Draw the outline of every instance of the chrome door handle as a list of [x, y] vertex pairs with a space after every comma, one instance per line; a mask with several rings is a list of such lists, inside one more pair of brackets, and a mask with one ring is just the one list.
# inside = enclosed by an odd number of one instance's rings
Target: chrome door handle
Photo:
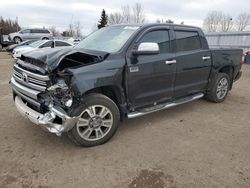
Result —
[[208, 60], [212, 58], [209, 56], [204, 56], [203, 55], [202, 60]]
[[165, 61], [165, 65], [166, 63], [168, 65], [177, 63], [177, 61], [175, 60], [169, 60]]

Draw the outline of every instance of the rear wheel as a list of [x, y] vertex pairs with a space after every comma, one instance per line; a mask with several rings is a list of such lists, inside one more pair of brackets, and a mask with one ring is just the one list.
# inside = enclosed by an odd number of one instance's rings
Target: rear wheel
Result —
[[20, 37], [14, 37], [14, 39], [13, 39], [15, 43], [19, 44], [20, 42], [21, 44], [22, 40]]
[[219, 73], [213, 85], [211, 90], [207, 93], [206, 98], [210, 101], [214, 102], [219, 103], [224, 101], [228, 93], [230, 85], [230, 79], [228, 75], [228, 74], [223, 73]]
[[68, 132], [69, 138], [77, 144], [83, 146], [87, 147], [99, 145], [104, 143], [108, 141], [115, 133], [118, 127], [118, 123], [120, 116], [119, 109], [113, 101], [107, 97], [101, 94], [91, 94], [86, 96], [81, 105], [77, 108], [72, 111], [73, 116], [80, 116], [79, 120], [73, 128], [73, 129]]
[[49, 38], [45, 37], [43, 38], [41, 39], [43, 40], [49, 40]]

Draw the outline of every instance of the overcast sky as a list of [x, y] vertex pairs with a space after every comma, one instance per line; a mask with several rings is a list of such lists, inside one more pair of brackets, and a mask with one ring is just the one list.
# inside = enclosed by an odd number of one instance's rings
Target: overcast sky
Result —
[[184, 22], [185, 24], [199, 26], [201, 27], [204, 18], [209, 10], [219, 10], [231, 15], [234, 19], [239, 13], [245, 12], [249, 12], [249, 0], [145, 0], [141, 1], [127, 0], [111, 0], [107, 1], [103, 0], [32, 0], [1, 0], [0, 7], [0, 16], [14, 19], [18, 17], [19, 22], [22, 27], [47, 27], [56, 26], [61, 31], [67, 28], [70, 22], [74, 23], [80, 20], [83, 34], [88, 34], [99, 20], [102, 9], [105, 9], [107, 13], [119, 11], [122, 5], [128, 5], [133, 6], [135, 2], [141, 3], [143, 5], [147, 20], [147, 22], [155, 22], [157, 18], [162, 19], [172, 19], [176, 23]]

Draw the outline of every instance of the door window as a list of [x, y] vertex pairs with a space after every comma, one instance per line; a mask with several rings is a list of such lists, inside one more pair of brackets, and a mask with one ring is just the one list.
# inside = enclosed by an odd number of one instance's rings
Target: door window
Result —
[[169, 34], [167, 30], [154, 30], [156, 31], [151, 31], [145, 34], [141, 39], [139, 43], [146, 42], [151, 42], [158, 43], [160, 51], [160, 53], [166, 53], [170, 52], [170, 47]]
[[45, 43], [38, 48], [52, 47], [53, 43], [53, 41], [49, 41]]
[[198, 33], [199, 32], [191, 31], [175, 31], [176, 39], [176, 47], [177, 52], [186, 51], [188, 51], [200, 49], [202, 48], [200, 40]]
[[36, 29], [32, 29], [31, 32], [32, 33], [36, 33], [34, 34], [40, 33], [40, 30]]
[[30, 30], [28, 29], [23, 30], [21, 32], [22, 34], [26, 34], [30, 33]]
[[65, 42], [61, 41], [55, 41], [55, 46], [71, 46], [71, 45]]

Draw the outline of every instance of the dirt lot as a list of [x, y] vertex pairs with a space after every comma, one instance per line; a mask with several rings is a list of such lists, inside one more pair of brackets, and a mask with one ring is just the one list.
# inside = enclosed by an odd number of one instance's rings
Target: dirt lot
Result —
[[215, 104], [200, 100], [167, 110], [136, 119], [128, 120], [121, 124], [117, 133], [110, 142], [104, 145], [92, 148], [81, 148], [76, 146], [69, 141], [66, 135], [59, 137], [44, 131], [23, 118], [16, 112], [8, 82], [10, 78], [14, 61], [4, 52], [0, 52], [0, 183], [0, 187], [38, 187], [42, 188], [49, 187], [99, 187], [103, 188], [138, 187], [227, 187], [250, 187], [250, 82], [250, 66], [243, 66], [244, 73], [242, 79], [235, 84], [226, 101], [221, 104]]

